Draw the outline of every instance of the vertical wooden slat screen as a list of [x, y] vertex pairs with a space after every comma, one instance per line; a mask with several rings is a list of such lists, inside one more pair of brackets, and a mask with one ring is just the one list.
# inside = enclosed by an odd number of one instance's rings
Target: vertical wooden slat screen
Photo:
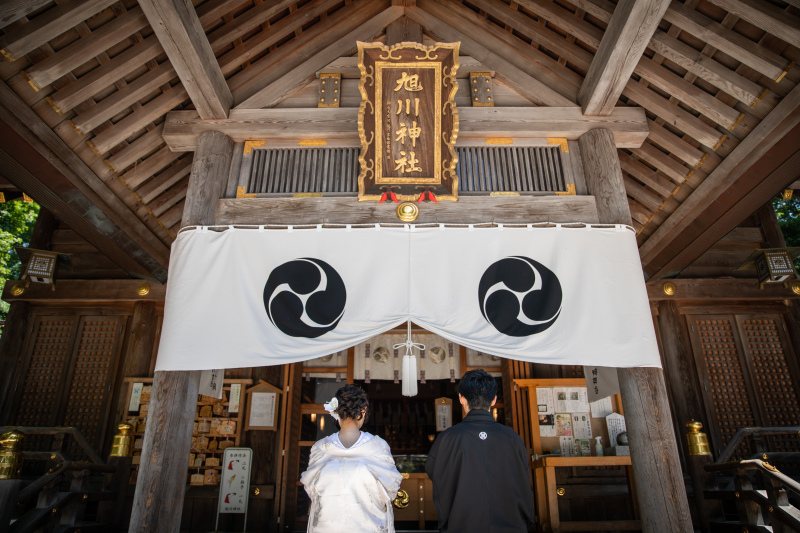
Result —
[[[360, 170], [358, 159], [360, 148], [352, 147], [332, 148], [254, 148], [244, 156], [239, 182], [245, 186], [247, 194], [272, 195], [289, 195], [307, 193], [319, 193], [344, 196], [356, 195], [358, 190], [357, 178]], [[566, 192], [569, 186], [563, 159], [568, 153], [561, 154], [559, 146], [518, 147], [514, 146], [457, 147], [458, 162], [455, 173], [459, 176], [459, 191], [463, 194], [488, 194], [492, 192], [545, 193]]]
[[[794, 357], [789, 343], [784, 333], [782, 316], [778, 315], [737, 315], [737, 321], [742, 337], [742, 344], [750, 366], [765, 425], [775, 427], [800, 425], [800, 404], [787, 361], [787, 356]], [[797, 436], [773, 437], [770, 449], [781, 452], [800, 451]]]
[[[102, 441], [111, 403], [111, 398], [126, 317], [104, 316], [83, 316], [81, 320], [78, 337], [73, 357], [63, 416], [63, 424], [78, 428], [96, 451], [101, 452]], [[74, 442], [70, 448], [73, 459], [87, 459]]]
[[[752, 404], [752, 394], [744, 371], [745, 367], [736, 329], [736, 323], [733, 315], [708, 315], [698, 316], [688, 315], [687, 319], [689, 323], [695, 358], [702, 384], [705, 403], [713, 427], [709, 428], [715, 453], [719, 453], [740, 427], [755, 426], [759, 421]], [[746, 445], [739, 449], [746, 454], [750, 452]]]

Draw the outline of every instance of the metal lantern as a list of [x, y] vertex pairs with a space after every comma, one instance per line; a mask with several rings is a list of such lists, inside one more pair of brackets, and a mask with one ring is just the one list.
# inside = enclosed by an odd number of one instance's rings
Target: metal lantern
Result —
[[21, 279], [26, 281], [25, 286], [29, 286], [31, 282], [51, 285], [51, 290], [55, 291], [54, 278], [56, 267], [69, 271], [72, 269], [71, 262], [68, 254], [61, 253], [44, 250], [40, 250], [19, 246], [15, 246], [16, 253], [25, 266]]
[[757, 273], [760, 288], [764, 288], [765, 284], [773, 284], [780, 283], [787, 287], [796, 279], [800, 278], [794, 267], [794, 259], [800, 255], [800, 248], [771, 248], [769, 249], [757, 249], [753, 253], [737, 270], [745, 270], [755, 268]]
[[755, 258], [755, 262], [759, 283], [762, 287], [767, 283], [784, 283], [789, 279], [795, 279], [797, 274], [794, 268], [791, 256], [783, 249], [778, 251], [766, 251]]

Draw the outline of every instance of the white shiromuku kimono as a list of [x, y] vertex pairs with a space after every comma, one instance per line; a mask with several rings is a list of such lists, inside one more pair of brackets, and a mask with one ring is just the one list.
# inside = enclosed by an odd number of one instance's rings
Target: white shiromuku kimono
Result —
[[337, 433], [320, 440], [312, 447], [308, 469], [299, 477], [312, 501], [311, 505], [307, 533], [395, 533], [392, 503], [397, 494], [402, 478], [396, 467], [387, 443], [379, 437], [363, 432], [357, 442], [348, 449], [339, 440]]

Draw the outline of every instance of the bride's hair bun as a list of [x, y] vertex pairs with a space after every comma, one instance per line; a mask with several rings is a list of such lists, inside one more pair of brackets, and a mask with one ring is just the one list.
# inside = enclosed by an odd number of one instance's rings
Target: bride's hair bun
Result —
[[[349, 384], [337, 390], [336, 397], [338, 401], [338, 406], [336, 412], [342, 420], [349, 418], [356, 420], [361, 419], [363, 410], [368, 407], [368, 398], [366, 392], [357, 386]], [[368, 421], [368, 409], [364, 416], [364, 422]]]

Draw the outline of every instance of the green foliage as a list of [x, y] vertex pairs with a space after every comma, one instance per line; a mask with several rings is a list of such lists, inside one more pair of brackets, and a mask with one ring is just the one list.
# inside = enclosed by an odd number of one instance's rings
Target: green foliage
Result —
[[788, 200], [784, 200], [780, 198], [775, 198], [772, 203], [777, 218], [788, 247], [800, 246], [800, 198], [792, 198]]
[[[13, 246], [26, 245], [30, 240], [35, 222], [39, 212], [39, 205], [35, 203], [28, 203], [20, 201], [0, 203], [0, 287], [4, 286], [6, 281], [10, 279], [18, 279], [21, 274], [21, 264]], [[10, 305], [0, 300], [0, 320], [5, 320]]]

